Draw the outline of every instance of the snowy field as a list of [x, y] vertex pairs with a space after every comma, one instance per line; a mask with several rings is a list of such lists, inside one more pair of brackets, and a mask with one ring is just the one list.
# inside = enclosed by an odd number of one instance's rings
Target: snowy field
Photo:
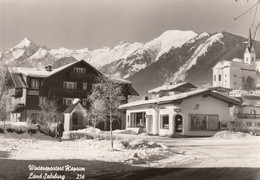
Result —
[[[215, 137], [203, 138], [175, 138], [152, 136], [145, 136], [121, 134], [124, 140], [114, 140], [114, 150], [110, 150], [110, 141], [106, 140], [88, 140], [84, 139], [72, 140], [64, 140], [60, 142], [56, 139], [45, 135], [38, 132], [32, 136], [26, 133], [22, 134], [10, 133], [0, 134], [0, 161], [10, 165], [8, 166], [17, 168], [17, 163], [24, 164], [24, 168], [21, 164], [15, 173], [28, 172], [28, 165], [33, 164], [44, 165], [48, 166], [56, 164], [60, 165], [71, 164], [75, 165], [79, 164], [88, 169], [84, 172], [89, 177], [93, 177], [99, 173], [99, 175], [106, 174], [116, 174], [125, 173], [133, 171], [135, 172], [152, 168], [186, 168], [195, 170], [199, 167], [199, 170], [207, 168], [248, 168], [252, 170], [252, 168], [260, 168], [260, 137], [252, 136], [240, 133], [222, 133]], [[0, 170], [5, 173], [10, 173], [10, 168], [5, 169], [2, 162]], [[125, 145], [126, 139], [129, 139], [128, 148]]]
[[[145, 141], [140, 137], [134, 140], [129, 140], [129, 142], [125, 140], [114, 140], [114, 150], [111, 150], [109, 140], [88, 140], [84, 139], [72, 140], [64, 140], [59, 143], [57, 139], [46, 136], [40, 133], [32, 136], [25, 133], [20, 135], [13, 133], [8, 133], [4, 134], [0, 134], [0, 151], [9, 153], [8, 158], [10, 159], [33, 160], [43, 160], [48, 159], [52, 160], [59, 159], [77, 159], [95, 161], [117, 162], [148, 167], [161, 167], [172, 166], [178, 163], [179, 164], [183, 162], [190, 161], [192, 158], [164, 145], [160, 143], [155, 143], [151, 141]], [[130, 147], [125, 147], [125, 142], [129, 143]], [[131, 135], [128, 139], [134, 139]]]

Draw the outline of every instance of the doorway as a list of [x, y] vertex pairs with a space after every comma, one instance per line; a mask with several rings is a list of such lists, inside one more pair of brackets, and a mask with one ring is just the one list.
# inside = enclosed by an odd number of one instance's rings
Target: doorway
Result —
[[183, 132], [183, 119], [182, 115], [178, 114], [175, 116], [175, 133], [178, 133], [179, 134]]

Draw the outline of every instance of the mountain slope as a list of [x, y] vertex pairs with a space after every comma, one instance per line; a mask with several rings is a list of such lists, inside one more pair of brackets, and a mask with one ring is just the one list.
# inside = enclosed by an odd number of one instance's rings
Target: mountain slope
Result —
[[[54, 68], [79, 60], [83, 59], [100, 70], [105, 73], [127, 78], [133, 82], [133, 87], [137, 90], [141, 98], [149, 90], [170, 82], [187, 81], [199, 86], [212, 83], [212, 69], [216, 63], [222, 60], [231, 60], [234, 58], [242, 58], [247, 44], [247, 39], [242, 37], [225, 32], [210, 34], [204, 32], [198, 35], [191, 31], [185, 31], [171, 30], [164, 33], [158, 37], [146, 43], [141, 43], [137, 42], [133, 43], [122, 42], [111, 48], [105, 47], [100, 49], [92, 50], [85, 48], [77, 50], [64, 48], [54, 49], [49, 49], [46, 47], [37, 45], [26, 38], [15, 46], [7, 50], [0, 54], [0, 59], [6, 63], [17, 66], [41, 67], [47, 64], [52, 64]], [[254, 46], [258, 57], [260, 57], [260, 42], [254, 40]], [[260, 61], [258, 63], [260, 68]]]
[[[224, 59], [227, 60], [231, 60], [234, 58], [243, 58], [244, 51], [247, 44], [247, 40], [245, 38], [231, 34], [226, 32], [216, 33], [209, 36], [204, 33], [198, 36], [186, 43], [180, 48], [170, 50], [169, 52], [161, 56], [159, 60], [142, 70], [129, 77], [129, 80], [133, 81], [133, 86], [142, 96], [146, 94], [148, 90], [166, 84], [170, 82], [187, 81], [191, 82], [199, 86], [212, 82], [212, 69], [216, 63]], [[257, 57], [260, 57], [259, 42], [254, 42], [255, 46]]]
[[12, 48], [11, 48], [6, 51], [2, 52], [0, 55], [0, 59], [7, 64], [13, 64], [20, 63], [20, 62], [25, 60], [31, 56], [35, 53], [37, 52], [40, 47], [40, 46], [32, 42], [27, 38], [26, 38], [22, 40], [22, 41]]
[[104, 66], [101, 69], [102, 72], [110, 74], [116, 74], [124, 78], [128, 78], [128, 77], [145, 68], [149, 65], [157, 61], [162, 55], [166, 53], [171, 49], [175, 48], [179, 48], [188, 41], [198, 35], [192, 31], [188, 31], [170, 30], [172, 31], [167, 31], [165, 32], [160, 36], [138, 48], [137, 50], [124, 59], [124, 58], [118, 60]]

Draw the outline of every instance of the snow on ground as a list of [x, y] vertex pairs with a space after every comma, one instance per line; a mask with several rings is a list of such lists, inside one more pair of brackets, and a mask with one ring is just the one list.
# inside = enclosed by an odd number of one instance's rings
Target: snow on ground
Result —
[[[164, 167], [192, 160], [192, 158], [186, 155], [177, 152], [160, 143], [143, 140], [139, 137], [133, 141], [119, 140], [114, 140], [114, 150], [111, 150], [110, 146], [111, 142], [108, 140], [88, 140], [84, 139], [72, 140], [64, 140], [61, 142], [55, 139], [40, 140], [36, 139], [32, 136], [22, 134], [20, 139], [12, 137], [16, 133], [7, 133], [3, 134], [0, 134], [0, 152], [8, 152], [9, 156], [8, 159], [35, 160], [41, 160], [48, 159], [52, 160], [63, 159], [77, 159], [93, 161], [119, 162], [126, 164], [137, 165], [145, 167]], [[42, 139], [43, 134], [37, 133], [38, 138]]]
[[9, 122], [5, 122], [5, 124], [2, 120], [0, 123], [0, 129], [4, 129], [5, 126], [5, 129], [12, 129], [20, 131], [26, 131], [30, 129], [31, 130], [38, 130], [38, 127], [37, 126], [32, 124], [28, 124], [27, 122], [12, 122], [14, 123]]
[[[76, 159], [87, 160], [95, 163], [96, 161], [115, 162], [137, 166], [148, 167], [260, 167], [260, 155], [259, 151], [260, 145], [260, 137], [245, 135], [242, 133], [228, 133], [224, 131], [216, 134], [219, 138], [214, 137], [202, 138], [175, 138], [152, 136], [146, 136], [123, 134], [116, 134], [122, 136], [123, 140], [114, 140], [114, 150], [110, 149], [110, 140], [88, 140], [84, 139], [72, 140], [64, 140], [61, 142], [54, 138], [38, 133], [32, 136], [25, 133], [23, 134], [10, 133], [0, 134], [0, 152], [9, 154], [9, 159], [36, 160], [56, 160], [61, 159], [65, 160], [72, 159]], [[3, 156], [1, 158], [7, 158]]]
[[247, 133], [240, 132], [224, 131], [219, 131], [221, 132], [217, 132], [214, 136], [214, 138], [219, 139], [238, 139], [250, 137], [251, 135]]

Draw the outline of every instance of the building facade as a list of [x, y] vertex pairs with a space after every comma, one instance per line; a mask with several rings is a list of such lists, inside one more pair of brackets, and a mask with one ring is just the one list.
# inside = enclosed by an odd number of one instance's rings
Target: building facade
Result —
[[[46, 102], [46, 99], [55, 99], [58, 109], [58, 114], [55, 121], [64, 120], [64, 112], [72, 103], [75, 98], [80, 99], [82, 106], [86, 109], [88, 109], [89, 105], [87, 98], [91, 94], [92, 88], [98, 85], [96, 78], [100, 76], [106, 76], [83, 60], [74, 62], [56, 69], [52, 69], [51, 66], [47, 66], [41, 69], [37, 68], [15, 67], [9, 68], [7, 73], [10, 78], [7, 84], [9, 93], [12, 96], [11, 101], [11, 121], [18, 121], [37, 122], [40, 117], [41, 106]], [[136, 91], [132, 87], [131, 82], [122, 79], [110, 77], [112, 80], [118, 82], [122, 87], [122, 104], [128, 102], [128, 95], [138, 95]], [[77, 124], [82, 127], [86, 124]], [[122, 129], [124, 123], [122, 121], [121, 127]]]
[[[227, 124], [231, 121], [230, 108], [234, 105], [240, 105], [240, 100], [209, 89], [201, 89], [193, 90], [189, 90], [184, 92], [178, 92], [164, 96], [155, 98], [148, 100], [144, 100], [133, 102], [120, 106], [121, 109], [126, 109], [126, 129], [135, 131], [139, 133], [145, 133], [159, 135], [172, 135], [203, 136], [210, 136], [215, 134], [218, 130], [227, 128]], [[178, 90], [181, 86], [187, 87], [185, 84], [176, 85]], [[169, 91], [173, 92], [174, 90], [169, 85]], [[193, 88], [189, 83], [188, 87]], [[165, 87], [161, 87], [165, 92]], [[159, 90], [157, 94], [161, 94]], [[149, 92], [154, 93], [154, 90]]]

